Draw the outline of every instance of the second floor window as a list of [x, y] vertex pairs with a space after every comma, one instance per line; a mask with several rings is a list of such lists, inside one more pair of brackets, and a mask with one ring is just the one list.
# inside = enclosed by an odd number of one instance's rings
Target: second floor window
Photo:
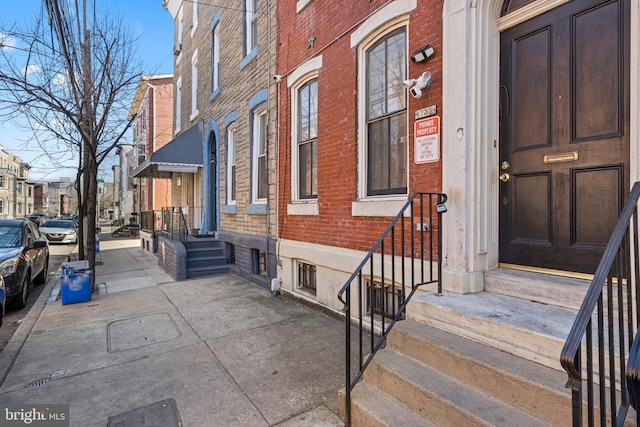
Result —
[[198, 50], [196, 50], [192, 57], [192, 64], [191, 99], [191, 115], [190, 119], [192, 120], [199, 114], [198, 107]]
[[266, 112], [253, 113], [253, 148], [252, 153], [253, 157], [252, 161], [253, 167], [253, 179], [252, 181], [253, 201], [266, 201], [268, 185], [267, 164], [266, 133]]
[[218, 89], [219, 85], [219, 62], [220, 48], [219, 50], [220, 34], [219, 25], [216, 25], [212, 32], [212, 53], [211, 76], [211, 83], [212, 93]]
[[407, 111], [406, 91], [402, 83], [406, 75], [406, 36], [404, 27], [385, 36], [366, 52], [366, 105], [367, 139], [366, 143], [367, 161], [366, 171], [367, 177], [367, 195], [405, 194], [407, 190]]
[[227, 134], [227, 203], [231, 204], [235, 203], [236, 199], [236, 174], [235, 141], [235, 137], [233, 129], [228, 129]]
[[317, 198], [317, 117], [318, 89], [317, 80], [313, 80], [300, 88], [298, 94], [298, 128], [297, 135], [298, 157], [299, 199]]

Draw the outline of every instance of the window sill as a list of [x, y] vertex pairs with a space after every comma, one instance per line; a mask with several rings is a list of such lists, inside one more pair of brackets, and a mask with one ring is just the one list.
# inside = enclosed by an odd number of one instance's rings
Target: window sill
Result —
[[[395, 217], [400, 211], [407, 201], [406, 197], [401, 200], [367, 200], [357, 201], [352, 203], [352, 216], [357, 217], [365, 216], [372, 217]], [[404, 216], [409, 216], [409, 212], [408, 210], [404, 212]]]
[[237, 208], [235, 204], [231, 204], [223, 206], [223, 214], [227, 214], [234, 215], [237, 213]]
[[210, 102], [214, 101], [215, 98], [219, 95], [221, 91], [219, 85], [211, 94], [209, 100], [210, 98]]
[[287, 209], [287, 214], [290, 215], [313, 216], [319, 216], [319, 206], [317, 202], [309, 202], [307, 203], [298, 203], [288, 204]]
[[240, 70], [243, 70], [252, 60], [258, 56], [258, 47], [256, 46], [243, 58], [240, 64]]
[[190, 116], [189, 120], [192, 121], [199, 116], [199, 110], [197, 110], [193, 112]]
[[265, 203], [252, 203], [248, 205], [247, 206], [247, 214], [252, 215], [265, 215], [267, 214], [268, 206], [265, 201]]

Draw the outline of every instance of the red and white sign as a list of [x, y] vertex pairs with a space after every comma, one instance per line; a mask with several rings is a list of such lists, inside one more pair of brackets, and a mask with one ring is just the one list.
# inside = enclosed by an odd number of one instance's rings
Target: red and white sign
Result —
[[436, 162], [440, 159], [440, 116], [434, 116], [427, 118], [421, 119], [414, 122], [414, 160], [416, 164]]

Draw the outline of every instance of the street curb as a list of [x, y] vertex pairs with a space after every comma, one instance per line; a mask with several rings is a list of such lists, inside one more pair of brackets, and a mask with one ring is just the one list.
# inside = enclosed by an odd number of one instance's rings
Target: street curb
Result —
[[5, 347], [0, 352], [2, 356], [0, 359], [0, 388], [3, 386], [12, 367], [33, 328], [40, 317], [51, 295], [52, 290], [58, 285], [59, 277], [54, 272], [44, 285], [45, 287], [31, 309], [22, 321]]

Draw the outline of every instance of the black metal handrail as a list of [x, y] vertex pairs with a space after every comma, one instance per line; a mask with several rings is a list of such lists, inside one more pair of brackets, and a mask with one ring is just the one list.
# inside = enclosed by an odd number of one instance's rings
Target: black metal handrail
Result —
[[181, 207], [168, 207], [166, 208], [162, 208], [162, 227], [161, 232], [168, 238], [172, 240], [177, 240], [181, 242], [186, 246], [188, 233], [188, 226], [183, 211]]
[[[637, 206], [640, 195], [640, 182], [636, 182], [633, 187], [619, 217], [580, 309], [561, 352], [561, 364], [568, 375], [567, 387], [572, 389], [572, 413], [574, 426], [581, 426], [585, 421], [591, 426], [598, 422], [602, 425], [608, 424], [621, 426], [626, 418], [630, 403], [625, 361], [635, 359], [626, 352], [631, 349], [638, 329], [640, 298], [638, 283], [640, 268], [638, 261], [638, 223]], [[587, 390], [587, 401], [583, 402], [583, 386]], [[587, 414], [583, 414], [583, 407], [586, 403]], [[583, 353], [585, 364], [583, 368]], [[583, 369], [586, 375], [583, 379]]]
[[[441, 193], [414, 193], [406, 203], [338, 293], [339, 300], [344, 304], [345, 320], [345, 411], [346, 424], [351, 425], [351, 392], [360, 379], [376, 353], [384, 344], [387, 336], [396, 322], [406, 316], [406, 306], [418, 287], [427, 284], [437, 283], [438, 293], [442, 293], [441, 272], [441, 255], [442, 237], [441, 233], [442, 215], [446, 210], [445, 204], [448, 196]], [[357, 339], [359, 371], [352, 378], [351, 365], [351, 321], [358, 327]], [[352, 294], [354, 294], [357, 305], [357, 311], [352, 320]], [[405, 277], [409, 267], [410, 278]], [[416, 269], [420, 271], [416, 278]], [[368, 343], [365, 350], [365, 339]]]

